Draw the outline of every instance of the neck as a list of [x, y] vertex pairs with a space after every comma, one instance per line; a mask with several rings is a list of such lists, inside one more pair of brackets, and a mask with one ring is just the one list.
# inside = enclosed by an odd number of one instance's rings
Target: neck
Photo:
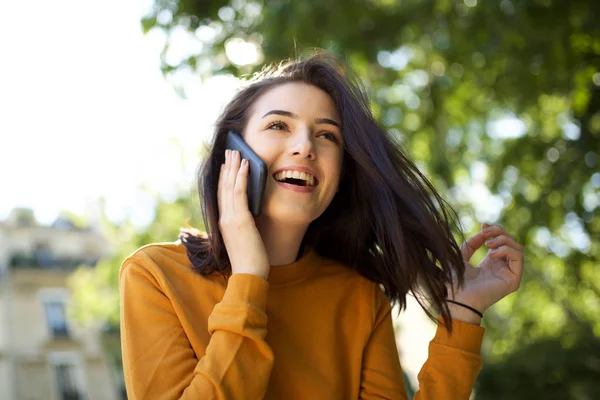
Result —
[[269, 260], [271, 266], [285, 265], [290, 264], [296, 261], [302, 240], [308, 227], [307, 225], [294, 225], [273, 220], [265, 216], [261, 216], [255, 219], [257, 228], [262, 238]]

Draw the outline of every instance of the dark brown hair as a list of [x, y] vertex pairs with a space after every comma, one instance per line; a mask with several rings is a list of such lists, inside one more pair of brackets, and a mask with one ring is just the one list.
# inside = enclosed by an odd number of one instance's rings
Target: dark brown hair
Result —
[[322, 256], [338, 260], [367, 278], [381, 285], [388, 298], [402, 309], [406, 308], [406, 295], [412, 293], [430, 318], [434, 318], [434, 311], [441, 312], [446, 325], [452, 328], [448, 308], [444, 300], [447, 296], [446, 285], [451, 283], [453, 275], [459, 277], [459, 286], [463, 284], [464, 265], [460, 250], [452, 234], [456, 215], [392, 137], [376, 121], [370, 108], [367, 94], [356, 74], [336, 57], [327, 52], [319, 51], [304, 60], [290, 61], [265, 68], [241, 90], [227, 106], [217, 122], [211, 148], [199, 171], [198, 186], [207, 235], [199, 235], [195, 229], [182, 229], [180, 238], [196, 271], [203, 275], [218, 273], [227, 276], [232, 272], [218, 224], [217, 188], [220, 165], [224, 162], [225, 139], [227, 131], [243, 132], [254, 103], [260, 96], [276, 86], [290, 82], [304, 82], [320, 88], [332, 98], [340, 115], [344, 142], [343, 171], [338, 192], [325, 212], [309, 225], [302, 244], [311, 246]]

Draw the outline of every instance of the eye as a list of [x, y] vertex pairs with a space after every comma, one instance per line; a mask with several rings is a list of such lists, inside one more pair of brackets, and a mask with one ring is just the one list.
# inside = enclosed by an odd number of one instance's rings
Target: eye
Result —
[[320, 136], [324, 137], [329, 140], [335, 143], [339, 143], [338, 138], [332, 133], [330, 132], [326, 132], [320, 135]]
[[267, 129], [272, 129], [274, 126], [277, 130], [282, 129], [287, 129], [287, 125], [284, 122], [280, 121], [274, 121], [267, 126]]

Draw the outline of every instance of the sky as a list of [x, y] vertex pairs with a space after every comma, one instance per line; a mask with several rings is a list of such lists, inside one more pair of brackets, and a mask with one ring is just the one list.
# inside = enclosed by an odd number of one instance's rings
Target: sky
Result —
[[[0, 220], [5, 219], [13, 207], [31, 207], [42, 224], [51, 223], [62, 209], [82, 215], [90, 213], [97, 198], [104, 196], [109, 218], [118, 222], [129, 216], [140, 227], [150, 222], [153, 214], [152, 198], [139, 188], [144, 185], [168, 198], [174, 198], [178, 188], [193, 188], [195, 169], [199, 162], [198, 153], [202, 143], [212, 135], [212, 129], [219, 112], [235, 90], [238, 82], [232, 77], [219, 77], [203, 83], [191, 76], [185, 84], [190, 94], [185, 100], [178, 96], [160, 72], [160, 54], [165, 38], [158, 30], [143, 36], [139, 21], [151, 6], [150, 0], [92, 2], [71, 0], [21, 2], [0, 0], [0, 116]], [[186, 43], [178, 45], [179, 51], [185, 52]]]

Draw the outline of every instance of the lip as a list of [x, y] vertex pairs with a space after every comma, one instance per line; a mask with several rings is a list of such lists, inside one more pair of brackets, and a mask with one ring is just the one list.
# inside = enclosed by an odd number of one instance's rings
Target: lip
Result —
[[[292, 166], [288, 166], [277, 169], [272, 175], [273, 178], [278, 173], [282, 171], [289, 170], [301, 172], [304, 172], [311, 175], [315, 178], [315, 185], [311, 187], [314, 188], [318, 187], [319, 182], [319, 178], [314, 170], [311, 169], [307, 167], [300, 166], [294, 165], [290, 165]], [[279, 182], [276, 179], [276, 182], [280, 183], [282, 182]], [[290, 185], [293, 186], [297, 186], [295, 185]]]
[[316, 188], [316, 186], [300, 186], [282, 182], [275, 180], [276, 183], [285, 189], [291, 190], [295, 192], [302, 193], [309, 193], [313, 192]]

